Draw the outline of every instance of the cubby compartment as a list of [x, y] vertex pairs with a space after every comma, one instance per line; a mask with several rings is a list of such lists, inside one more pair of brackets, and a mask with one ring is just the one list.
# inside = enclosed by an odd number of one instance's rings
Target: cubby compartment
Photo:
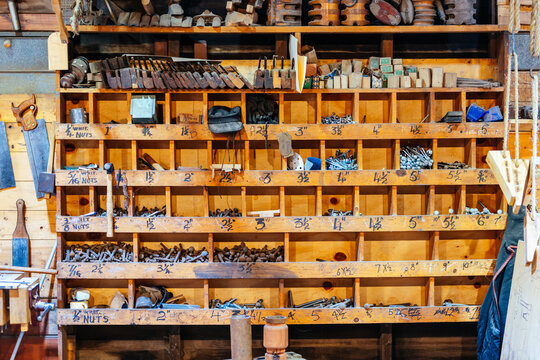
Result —
[[[136, 281], [136, 286], [151, 286], [155, 287], [164, 286], [168, 292], [172, 293], [173, 297], [183, 295], [186, 301], [186, 304], [193, 305], [197, 305], [202, 309], [206, 308], [205, 299], [205, 288], [203, 280], [172, 279], [167, 279], [166, 281], [160, 280], [140, 280]], [[162, 313], [159, 314], [163, 316]]]
[[295, 262], [335, 261], [356, 261], [358, 249], [358, 233], [336, 232], [330, 238], [327, 233], [289, 233], [289, 262]]
[[[403, 278], [399, 279], [393, 278], [371, 278], [361, 280], [360, 297], [361, 305], [368, 304], [372, 306], [387, 306], [392, 305], [415, 306], [423, 306], [427, 305], [427, 291], [425, 278]], [[396, 314], [396, 317], [400, 315]]]
[[113, 141], [107, 141], [104, 143], [105, 153], [105, 162], [113, 163], [116, 170], [122, 169], [123, 170], [136, 170], [135, 164], [133, 164], [132, 159], [132, 142], [123, 140], [115, 140]]
[[241, 166], [241, 170], [245, 170], [245, 162], [247, 158], [248, 154], [245, 148], [245, 142], [237, 139], [234, 141], [221, 140], [212, 142], [212, 150], [209, 167], [213, 165], [219, 168], [224, 164], [228, 165], [231, 164], [238, 164]]
[[94, 122], [102, 124], [118, 123], [119, 124], [127, 124], [131, 122], [130, 109], [130, 104], [128, 101], [128, 93], [97, 93], [93, 95], [95, 98]]
[[464, 112], [463, 121], [465, 121], [465, 109], [461, 109], [461, 93], [438, 92], [434, 94], [434, 105], [430, 107], [434, 113], [429, 115], [431, 119], [432, 118], [434, 122], [438, 122], [449, 112], [454, 111], [458, 111], [463, 110]]
[[[308, 157], [312, 157], [317, 158], [323, 160], [325, 159], [321, 159], [324, 154], [321, 154], [320, 143], [319, 141], [311, 140], [293, 140], [292, 145], [293, 151], [301, 156], [304, 165], [308, 158]], [[283, 166], [284, 170], [288, 169], [287, 168], [287, 160], [285, 160]], [[295, 170], [294, 168], [290, 170]]]
[[317, 112], [317, 95], [313, 93], [297, 94], [290, 94], [286, 93], [284, 96], [284, 118], [281, 123], [290, 124], [314, 124], [321, 121], [317, 121], [317, 116], [321, 116]]
[[[502, 143], [499, 139], [485, 138], [478, 138], [476, 141], [476, 168], [488, 169], [490, 167], [487, 163], [487, 156], [489, 151], [497, 150], [502, 149]], [[508, 144], [513, 144], [512, 138], [510, 139]]]
[[89, 96], [93, 96], [93, 94], [85, 94], [87, 93], [79, 94], [76, 93], [72, 94], [64, 94], [62, 95], [64, 103], [65, 109], [65, 123], [72, 123], [72, 120], [70, 116], [70, 112], [72, 109], [83, 108], [87, 115], [86, 122], [90, 122], [88, 115], [90, 113], [89, 104]]
[[330, 216], [332, 211], [344, 213], [348, 213], [348, 215], [353, 215], [354, 189], [351, 187], [338, 187], [340, 186], [331, 187], [325, 186], [322, 190], [322, 213], [326, 216]]
[[88, 187], [69, 187], [64, 190], [62, 194], [64, 198], [65, 204], [65, 215], [70, 216], [78, 216], [85, 215], [91, 212], [91, 201]]
[[279, 118], [280, 114], [280, 100], [279, 102], [280, 95], [278, 94], [267, 93], [263, 94], [248, 94], [246, 96], [246, 124], [278, 124], [283, 122], [283, 120]]
[[181, 217], [201, 217], [208, 216], [205, 211], [204, 205], [205, 203], [205, 197], [203, 187], [171, 187], [171, 204], [172, 208], [171, 211], [172, 216]]
[[[456, 215], [460, 213], [464, 210], [464, 204], [461, 204], [461, 196], [462, 186], [435, 186], [434, 199], [433, 203], [434, 207], [430, 213], [433, 214], [437, 211], [439, 215]], [[455, 173], [454, 173], [454, 177], [460, 175]], [[456, 169], [455, 172], [459, 172]]]
[[[280, 199], [279, 188], [275, 187], [246, 187], [246, 215], [251, 216], [257, 216], [254, 214], [250, 215], [251, 212], [271, 211], [280, 211]], [[279, 213], [275, 212], [274, 215], [279, 217]]]
[[400, 261], [429, 260], [431, 257], [430, 232], [425, 232], [412, 231], [410, 232], [388, 232], [364, 233], [363, 252], [364, 261]]
[[222, 304], [232, 299], [238, 299], [234, 302], [239, 305], [248, 304], [254, 304], [260, 299], [262, 299], [264, 308], [279, 308], [279, 280], [269, 279], [260, 280], [250, 279], [229, 279], [225, 280], [209, 280], [209, 300], [220, 299]]
[[369, 170], [373, 170], [392, 169], [394, 161], [393, 156], [393, 140], [364, 140], [362, 150], [362, 166], [358, 169]]
[[[137, 151], [137, 170], [161, 170], [160, 167], [166, 170], [175, 170], [170, 168], [171, 166], [171, 150], [168, 142], [160, 141], [136, 141]], [[147, 163], [153, 167], [154, 169], [149, 168]]]
[[483, 209], [481, 202], [492, 214], [496, 214], [500, 209], [502, 214], [508, 212], [504, 206], [504, 198], [502, 194], [502, 190], [496, 185], [487, 185], [479, 186], [475, 185], [471, 185], [466, 187], [466, 205], [470, 208], [477, 208], [481, 213]]
[[65, 155], [63, 159], [64, 163], [62, 167], [70, 169], [77, 169], [82, 166], [84, 167], [90, 164], [94, 164], [99, 166], [99, 141], [85, 141], [71, 140], [68, 142], [64, 143], [64, 153]]
[[282, 170], [282, 157], [279, 151], [279, 145], [277, 141], [261, 141], [249, 141], [249, 170]]
[[171, 93], [171, 107], [170, 114], [171, 118], [169, 119], [171, 124], [201, 124], [204, 118], [206, 118], [206, 114], [203, 114], [204, 105], [203, 100], [203, 93]]
[[[292, 293], [292, 303], [297, 307], [303, 304], [319, 299], [330, 299], [335, 296], [339, 300], [353, 299], [353, 281], [350, 279], [286, 279], [284, 283], [285, 298], [286, 300], [285, 307], [290, 307], [290, 296]], [[348, 305], [352, 307], [352, 300]], [[309, 308], [320, 309], [315, 306]], [[340, 317], [339, 316], [336, 312], [336, 317]]]
[[[470, 153], [470, 145], [469, 150], [467, 145], [469, 141], [466, 139], [438, 139], [436, 154], [437, 163], [442, 163], [440, 162], [449, 163], [459, 162], [471, 166], [472, 164], [473, 154]], [[434, 164], [434, 169], [437, 169], [437, 164]]]
[[145, 246], [146, 247], [154, 249], [158, 249], [161, 247], [160, 242], [170, 248], [181, 244], [185, 248], [192, 246], [198, 250], [205, 248], [208, 250], [208, 234], [202, 233], [184, 233], [180, 234], [162, 233], [138, 233], [137, 237], [140, 249]]
[[495, 231], [447, 231], [439, 233], [438, 249], [439, 259], [443, 260], [462, 259], [495, 259], [498, 254], [498, 241], [499, 234]]
[[[471, 276], [466, 277], [457, 277], [439, 278], [435, 279], [435, 305], [439, 306], [446, 302], [449, 307], [448, 312], [451, 313], [452, 309], [450, 304], [463, 305], [481, 305], [486, 295], [491, 281], [489, 277]], [[474, 318], [478, 314], [471, 312], [470, 318]]]
[[[165, 216], [170, 210], [166, 208], [166, 199], [165, 192], [164, 188], [160, 187], [133, 187], [133, 202], [134, 216], [143, 216], [145, 215], [156, 214], [153, 216]], [[137, 214], [136, 211], [142, 212], [143, 208], [145, 208], [148, 210], [143, 214]], [[161, 213], [155, 214], [157, 211], [162, 211]], [[102, 197], [103, 201], [107, 198]], [[122, 198], [122, 205], [123, 203], [123, 196]], [[105, 202], [102, 204], [106, 204]]]
[[[242, 192], [240, 187], [209, 187], [208, 190], [208, 198], [209, 212], [214, 213], [218, 211], [222, 211], [238, 209], [238, 213], [241, 214], [245, 211], [242, 207], [242, 199], [241, 192]], [[204, 215], [209, 217], [209, 214]], [[218, 172], [217, 176], [220, 174]]]
[[[420, 160], [417, 165], [412, 168], [412, 170], [432, 169], [436, 169], [436, 162], [439, 161], [438, 154], [437, 140], [423, 139], [403, 139], [398, 142], [394, 142], [394, 146], [400, 145], [396, 152], [396, 156], [404, 155], [409, 159], [413, 155], [420, 156]], [[401, 169], [408, 169], [407, 165], [400, 157], [399, 164]], [[427, 163], [427, 158], [431, 159], [433, 162], [430, 167]], [[409, 151], [411, 147], [414, 151]], [[405, 149], [409, 149], [406, 152]]]
[[[339, 141], [333, 140], [329, 140], [324, 142], [325, 150], [323, 162], [327, 167], [323, 167], [323, 170], [331, 168], [331, 162], [326, 161], [331, 157], [335, 159], [339, 156], [340, 159], [347, 159], [351, 160], [351, 167], [355, 166], [352, 164], [356, 164], [356, 169], [349, 168], [343, 170], [355, 170], [359, 168], [357, 150], [356, 146], [357, 142], [353, 140], [343, 140]], [[340, 161], [336, 161], [334, 166], [339, 166], [343, 165]]]
[[430, 93], [405, 93], [397, 92], [397, 122], [402, 124], [409, 123], [420, 123], [429, 116], [430, 107], [429, 104]]
[[[466, 97], [466, 103], [467, 109], [464, 109], [464, 114], [468, 108], [474, 103], [479, 106], [486, 110], [490, 109], [492, 107], [499, 105], [502, 113], [503, 109], [502, 107], [504, 94], [503, 92], [477, 92], [479, 93], [471, 92], [467, 92]], [[464, 119], [465, 122], [465, 116]]]
[[[75, 237], [67, 237], [62, 252], [62, 257], [61, 261], [73, 263], [94, 263], [98, 262], [106, 264], [109, 263], [116, 263], [120, 262], [125, 263], [134, 261], [134, 254], [132, 236], [131, 234], [115, 234], [114, 238], [105, 238], [105, 234], [98, 233], [94, 235], [89, 239], [83, 234], [79, 234]], [[102, 234], [104, 239], [99, 239]]]
[[211, 164], [208, 163], [209, 159], [209, 155], [208, 146], [206, 141], [174, 141], [175, 165], [175, 169], [182, 168], [188, 168], [209, 169]]
[[[208, 111], [214, 106], [225, 106], [231, 108], [233, 108], [237, 106], [241, 106], [242, 103], [241, 98], [242, 97], [240, 93], [208, 93]], [[242, 114], [242, 117], [245, 118], [245, 114]], [[205, 114], [204, 116], [205, 120], [207, 118]]]
[[397, 188], [397, 215], [422, 215], [427, 214], [428, 206], [428, 187], [424, 186], [401, 186]]
[[359, 107], [358, 112], [359, 118], [354, 120], [358, 123], [391, 123], [390, 112], [391, 94], [387, 93], [359, 93]]
[[[337, 93], [335, 94], [322, 94], [321, 115], [321, 119], [317, 119], [319, 123], [322, 123], [322, 117], [326, 117], [330, 116], [334, 114], [340, 117], [348, 115], [353, 115], [354, 102], [354, 98], [359, 95], [355, 93]], [[360, 120], [355, 119], [356, 123]]]
[[[128, 280], [90, 280], [82, 279], [80, 280], [69, 280], [66, 285], [66, 298], [68, 306], [71, 300], [70, 296], [72, 289], [83, 288], [90, 291], [91, 297], [87, 308], [108, 308], [115, 295], [118, 291], [127, 299], [129, 298], [128, 293]], [[91, 324], [94, 320], [94, 316], [88, 316], [88, 324]], [[82, 313], [78, 316], [84, 316]]]
[[359, 212], [365, 216], [376, 216], [389, 215], [391, 211], [390, 207], [392, 202], [392, 193], [391, 195], [392, 188], [388, 186], [361, 186], [359, 189]]
[[316, 187], [285, 187], [285, 216], [316, 216]]

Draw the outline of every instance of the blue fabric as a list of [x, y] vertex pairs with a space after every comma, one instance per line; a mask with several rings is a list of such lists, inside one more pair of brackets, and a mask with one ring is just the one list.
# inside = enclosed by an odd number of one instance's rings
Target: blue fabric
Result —
[[[503, 337], [514, 266], [515, 257], [512, 257], [506, 266], [495, 280], [491, 282], [480, 311], [478, 325], [477, 354], [479, 360], [499, 360]], [[523, 241], [524, 233], [524, 225], [525, 207], [521, 206], [518, 214], [514, 214], [511, 206], [508, 206], [508, 219], [500, 250], [497, 259], [494, 273], [498, 273], [497, 272], [512, 253], [508, 246], [517, 246], [518, 241]], [[499, 306], [500, 318], [497, 308], [494, 296], [497, 296]]]

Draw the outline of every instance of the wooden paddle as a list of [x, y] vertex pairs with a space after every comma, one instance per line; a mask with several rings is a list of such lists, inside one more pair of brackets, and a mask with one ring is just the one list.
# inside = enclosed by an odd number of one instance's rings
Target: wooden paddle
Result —
[[12, 265], [15, 266], [29, 267], [29, 238], [27, 230], [25, 224], [24, 211], [25, 203], [23, 199], [18, 199], [16, 203], [17, 209], [17, 221], [15, 230], [12, 236]]

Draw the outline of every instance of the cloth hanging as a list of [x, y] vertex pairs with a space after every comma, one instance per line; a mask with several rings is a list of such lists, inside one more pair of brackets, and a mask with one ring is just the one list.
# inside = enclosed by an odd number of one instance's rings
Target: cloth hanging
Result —
[[514, 214], [512, 206], [507, 207], [508, 218], [501, 246], [496, 263], [494, 276], [488, 290], [480, 311], [478, 323], [477, 355], [479, 360], [499, 360], [504, 332], [515, 259], [514, 255], [517, 248], [518, 241], [523, 241], [524, 235], [524, 219], [526, 211], [526, 206], [521, 206], [518, 213]]

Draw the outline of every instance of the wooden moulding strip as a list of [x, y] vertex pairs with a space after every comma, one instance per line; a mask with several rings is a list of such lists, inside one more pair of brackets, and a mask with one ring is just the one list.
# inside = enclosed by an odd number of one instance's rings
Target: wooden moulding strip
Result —
[[[203, 217], [161, 217], [157, 218], [135, 217], [115, 217], [116, 233], [214, 233], [248, 233], [321, 232], [391, 232], [414, 231], [471, 231], [504, 230], [507, 216], [495, 214], [489, 215], [458, 215], [420, 215], [416, 216], [402, 215], [333, 217], [325, 216], [283, 217], [257, 218], [249, 217], [227, 218]], [[107, 220], [102, 217], [57, 216], [56, 228], [57, 232], [65, 232], [82, 233], [93, 232], [102, 233], [106, 232]], [[193, 225], [188, 228], [184, 227], [186, 221]]]
[[[302, 186], [407, 186], [416, 185], [420, 186], [433, 185], [497, 185], [496, 179], [490, 169], [465, 169], [463, 170], [377, 170], [339, 171], [328, 170], [318, 171], [256, 170], [242, 171], [235, 174], [231, 181], [217, 177], [212, 178], [212, 171], [128, 171], [122, 171], [124, 179], [128, 182], [129, 186], [143, 187], [184, 186], [225, 186], [229, 187], [248, 186], [265, 186], [269, 187]], [[78, 186], [106, 186], [106, 171], [56, 170], [56, 185], [69, 187]]]
[[[482, 24], [480, 25], [441, 25], [419, 26], [326, 26], [247, 26], [195, 27], [195, 26], [187, 28], [179, 27], [139, 27], [108, 25], [108, 26], [101, 25], [97, 26], [89, 25], [82, 25], [78, 26], [78, 31], [82, 33], [94, 32], [105, 33], [109, 32], [114, 33], [178, 33], [224, 34], [248, 34], [252, 33], [265, 34], [284, 34], [295, 33], [295, 36], [299, 36], [304, 33], [323, 34], [327, 33], [332, 34], [338, 33], [351, 34], [380, 34], [397, 33], [422, 34], [431, 33], [435, 34], [442, 33], [481, 33], [486, 32], [490, 33], [507, 31], [508, 27], [503, 25], [489, 24]], [[68, 31], [72, 31], [71, 26], [67, 26]]]
[[58, 324], [62, 326], [69, 325], [228, 325], [231, 316], [240, 313], [251, 316], [252, 325], [261, 325], [265, 324], [264, 317], [272, 315], [281, 315], [286, 316], [288, 325], [303, 324], [317, 325], [322, 324], [350, 324], [373, 323], [418, 323], [441, 322], [474, 322], [478, 320], [480, 305], [471, 305], [471, 306], [385, 307], [334, 309], [286, 309], [229, 310], [215, 309], [187, 310], [132, 309], [90, 309], [86, 310], [64, 309], [57, 309]]
[[[330, 124], [294, 124], [268, 125], [267, 130], [265, 125], [245, 125], [244, 130], [239, 133], [236, 140], [252, 140], [265, 141], [265, 131], [268, 135], [268, 140], [277, 141], [277, 135], [283, 132], [289, 132], [293, 140], [384, 140], [407, 139], [447, 139], [494, 138], [498, 139], [503, 137], [504, 131], [502, 122], [495, 123], [467, 123], [453, 124], [435, 123], [407, 124], [395, 123], [334, 125]], [[127, 124], [63, 124], [56, 125], [56, 140], [63, 140], [91, 141], [100, 140], [201, 140], [227, 140], [226, 136], [211, 133], [206, 125], [167, 124], [149, 125]]]
[[103, 263], [102, 272], [91, 272], [95, 264], [85, 263], [62, 262], [58, 263], [58, 279], [173, 279], [177, 278], [190, 279], [277, 279], [360, 278], [450, 277], [459, 276], [488, 276], [492, 275], [495, 264], [494, 258], [485, 260], [437, 260], [379, 261], [320, 262], [249, 263], [245, 264], [233, 263], [168, 263], [168, 273], [163, 272], [163, 263]]
[[169, 92], [165, 93], [165, 99], [163, 115], [164, 117], [164, 124], [171, 124], [171, 93], [167, 93]]
[[135, 306], [135, 298], [136, 290], [135, 281], [131, 279], [129, 280], [128, 281], [128, 305], [130, 309], [133, 309]]

